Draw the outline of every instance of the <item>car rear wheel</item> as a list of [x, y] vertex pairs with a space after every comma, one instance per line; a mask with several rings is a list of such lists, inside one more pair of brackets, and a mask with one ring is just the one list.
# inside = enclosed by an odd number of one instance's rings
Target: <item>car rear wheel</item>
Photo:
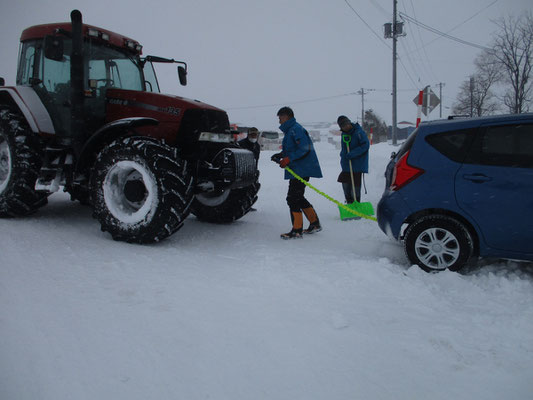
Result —
[[439, 215], [427, 216], [420, 219], [411, 224], [407, 229], [404, 238], [404, 246], [405, 252], [410, 262], [417, 265], [424, 270], [428, 272], [438, 272], [447, 269], [454, 271], [458, 271], [466, 264], [473, 252], [473, 242], [470, 234], [467, 229], [462, 223], [451, 217]]

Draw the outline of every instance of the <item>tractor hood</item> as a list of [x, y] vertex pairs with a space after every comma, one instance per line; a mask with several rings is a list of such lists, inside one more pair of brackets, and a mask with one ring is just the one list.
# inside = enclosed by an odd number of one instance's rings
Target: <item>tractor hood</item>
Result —
[[108, 89], [106, 95], [108, 122], [118, 119], [141, 115], [157, 119], [161, 123], [180, 120], [186, 110], [193, 109], [197, 109], [210, 110], [218, 112], [225, 113], [223, 110], [200, 101], [184, 98], [179, 96], [156, 93], [117, 89]]
[[163, 140], [172, 145], [198, 142], [201, 132], [221, 133], [225, 135], [231, 135], [229, 121], [227, 113], [220, 109], [196, 100], [187, 99], [178, 96], [118, 89], [108, 89], [106, 93], [106, 122], [109, 123], [120, 119], [136, 117], [143, 117], [152, 118], [158, 121], [158, 125], [138, 129], [141, 133]]

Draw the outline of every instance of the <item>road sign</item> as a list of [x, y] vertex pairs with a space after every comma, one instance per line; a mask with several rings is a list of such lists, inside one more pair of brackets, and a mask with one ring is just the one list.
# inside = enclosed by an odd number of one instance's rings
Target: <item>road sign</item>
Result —
[[[426, 86], [423, 91], [422, 111], [426, 117], [434, 108], [440, 104], [440, 100], [436, 94], [431, 90], [429, 86]], [[417, 106], [419, 103], [419, 94], [412, 100]]]

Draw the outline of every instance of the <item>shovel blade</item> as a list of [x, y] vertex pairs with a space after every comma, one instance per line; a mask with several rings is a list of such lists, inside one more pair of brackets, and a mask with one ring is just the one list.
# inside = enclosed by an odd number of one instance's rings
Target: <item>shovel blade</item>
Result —
[[358, 219], [363, 215], [370, 216], [374, 215], [374, 210], [372, 204], [369, 202], [360, 203], [356, 201], [345, 206], [354, 212], [348, 210], [343, 207], [339, 206], [340, 216], [341, 220]]

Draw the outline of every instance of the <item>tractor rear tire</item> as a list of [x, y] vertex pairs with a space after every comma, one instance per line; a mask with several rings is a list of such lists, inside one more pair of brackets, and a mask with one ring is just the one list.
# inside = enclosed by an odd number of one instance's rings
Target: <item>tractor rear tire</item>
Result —
[[47, 204], [48, 193], [35, 191], [35, 185], [42, 163], [43, 147], [39, 137], [32, 132], [23, 116], [9, 108], [5, 106], [0, 106], [0, 217], [14, 217], [25, 216], [33, 213], [39, 208]]
[[113, 239], [133, 243], [148, 243], [157, 242], [171, 235], [181, 228], [190, 211], [190, 206], [193, 196], [192, 174], [187, 162], [179, 158], [174, 149], [157, 140], [145, 137], [129, 137], [116, 140], [100, 152], [96, 161], [91, 179], [93, 215], [100, 222], [102, 231], [107, 231], [112, 235]]
[[228, 189], [218, 193], [205, 193], [196, 195], [191, 207], [191, 211], [199, 220], [214, 223], [230, 223], [242, 217], [248, 213], [257, 199], [257, 194], [260, 188], [260, 184], [257, 179], [253, 184], [243, 188], [233, 189]]

